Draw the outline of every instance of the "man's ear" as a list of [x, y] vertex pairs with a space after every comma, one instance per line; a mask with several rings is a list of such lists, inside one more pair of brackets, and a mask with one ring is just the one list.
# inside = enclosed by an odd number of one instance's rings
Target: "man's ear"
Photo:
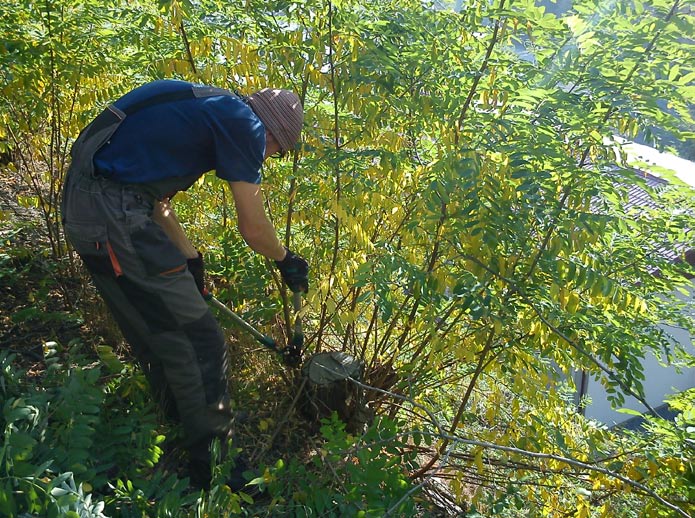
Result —
[[270, 131], [266, 129], [265, 131], [266, 135], [266, 148], [264, 158], [265, 159], [281, 151], [281, 147], [273, 135]]

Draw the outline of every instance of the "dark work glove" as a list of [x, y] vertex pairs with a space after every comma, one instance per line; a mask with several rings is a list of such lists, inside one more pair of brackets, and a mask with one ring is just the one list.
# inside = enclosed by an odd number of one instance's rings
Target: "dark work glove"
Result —
[[204, 264], [202, 254], [198, 251], [198, 257], [187, 259], [187, 264], [189, 272], [193, 275], [196, 285], [202, 296], [207, 299], [211, 296], [205, 285], [204, 276]]
[[292, 292], [308, 292], [308, 277], [309, 267], [307, 261], [286, 248], [287, 252], [285, 258], [281, 261], [275, 261], [283, 279]]

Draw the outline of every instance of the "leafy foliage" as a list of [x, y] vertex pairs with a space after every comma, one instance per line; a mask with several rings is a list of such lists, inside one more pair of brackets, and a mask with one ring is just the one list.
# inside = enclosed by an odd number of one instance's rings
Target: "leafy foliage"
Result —
[[[272, 515], [306, 517], [318, 513], [323, 516], [383, 516], [388, 512], [401, 516], [411, 516], [415, 511], [414, 501], [404, 498], [411, 487], [403, 464], [413, 466], [414, 455], [403, 451], [399, 431], [404, 424], [385, 419], [375, 422], [361, 437], [346, 433], [345, 424], [334, 415], [333, 418], [324, 420], [321, 429], [322, 442], [319, 454], [313, 457], [311, 464], [304, 464], [293, 458], [288, 464], [281, 460], [264, 472], [263, 480], [273, 498], [269, 508]], [[323, 491], [315, 491], [320, 486]]]
[[[2, 353], [3, 372], [2, 387], [4, 441], [1, 474], [4, 490], [3, 515], [17, 516], [23, 512], [38, 513], [48, 516], [70, 516], [69, 512], [79, 512], [78, 516], [103, 516], [104, 502], [92, 502], [87, 487], [104, 487], [107, 483], [106, 471], [115, 467], [125, 475], [135, 476], [142, 465], [162, 452], [157, 448], [152, 426], [152, 418], [135, 420], [132, 415], [101, 413], [115, 402], [106, 396], [103, 383], [99, 383], [100, 371], [98, 367], [90, 367], [78, 350], [80, 344], [74, 344], [69, 351], [65, 351], [66, 359], [77, 362], [73, 366], [63, 364], [56, 350], [48, 351], [48, 368], [40, 386], [27, 382], [26, 373], [13, 366], [14, 355]], [[96, 448], [96, 439], [99, 433], [106, 435], [108, 448]], [[115, 464], [114, 460], [121, 460], [120, 466]]]
[[[240, 5], [213, 0], [111, 3], [53, 1], [0, 8], [3, 42], [0, 140], [9, 160], [3, 174], [19, 174], [27, 190], [19, 202], [40, 209], [53, 254], [67, 274], [76, 273], [58, 226], [57, 198], [70, 144], [82, 125], [109, 101], [145, 80], [172, 76], [250, 92], [269, 85], [295, 89], [304, 102], [307, 122], [302, 144], [287, 160], [268, 164], [265, 171], [268, 209], [287, 243], [311, 261], [312, 287], [304, 317], [310, 351], [340, 348], [364, 359], [372, 386], [387, 388], [410, 403], [409, 424], [381, 421], [361, 439], [349, 438], [335, 422], [324, 429], [327, 455], [355, 448], [357, 462], [339, 461], [348, 484], [327, 502], [305, 494], [306, 508], [381, 513], [376, 500], [395, 503], [407, 491], [401, 471], [377, 469], [395, 459], [419, 482], [435, 472], [445, 475], [459, 503], [489, 514], [609, 516], [617, 509], [647, 515], [689, 511], [692, 465], [675, 459], [689, 450], [688, 439], [661, 422], [652, 432], [671, 439], [640, 452], [640, 437], [629, 439], [587, 422], [567, 408], [566, 382], [576, 368], [602, 382], [618, 407], [628, 394], [644, 400], [642, 359], [653, 352], [673, 363], [692, 366], [692, 357], [664, 331], [663, 324], [694, 330], [692, 314], [678, 292], [692, 290], [681, 245], [692, 243], [695, 220], [692, 191], [677, 186], [652, 194], [655, 208], [636, 213], [626, 196], [626, 185], [646, 183], [626, 163], [616, 136], [656, 138], [665, 131], [688, 143], [693, 139], [693, 28], [692, 1], [573, 2], [573, 8], [559, 16], [530, 0], [460, 1], [461, 11], [437, 10], [419, 1], [248, 1]], [[126, 456], [118, 447], [136, 425], [138, 459], [145, 464], [158, 462], [156, 425], [141, 413], [143, 402], [122, 406], [112, 394], [130, 387], [144, 399], [135, 374], [126, 368], [117, 385], [102, 385], [102, 370], [66, 371], [55, 393], [37, 392], [27, 400], [38, 409], [73, 397], [83, 411], [78, 417], [62, 405], [44, 440], [33, 435], [45, 410], [5, 424], [16, 428], [18, 458], [40, 458], [45, 440], [55, 441], [55, 467], [101, 489]], [[177, 200], [177, 208], [208, 257], [218, 290], [255, 321], [269, 321], [282, 305], [284, 328], [290, 328], [287, 294], [264, 262], [248, 254], [238, 236], [228, 228], [234, 217], [223, 185], [207, 177]], [[143, 514], [154, 494], [134, 483], [139, 467], [132, 467], [115, 492]], [[401, 401], [373, 389], [370, 404], [379, 414], [402, 419]], [[109, 429], [110, 454], [98, 460], [83, 454], [99, 431]], [[298, 459], [268, 471], [275, 484], [311, 469]], [[402, 439], [399, 452], [370, 449], [370, 432]], [[278, 487], [278, 505], [299, 501]], [[8, 480], [21, 480], [35, 471], [17, 473], [6, 467]], [[229, 510], [240, 502], [221, 493]], [[174, 479], [163, 484], [179, 499]], [[661, 251], [676, 250], [681, 263]]]

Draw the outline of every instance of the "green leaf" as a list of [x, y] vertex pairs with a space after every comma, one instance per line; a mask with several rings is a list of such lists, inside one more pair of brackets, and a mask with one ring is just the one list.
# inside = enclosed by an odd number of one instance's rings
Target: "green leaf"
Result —
[[3, 517], [14, 518], [17, 512], [17, 506], [14, 494], [12, 488], [12, 482], [8, 479], [0, 488], [0, 513]]
[[[254, 502], [253, 498], [249, 495], [242, 491], [240, 491], [237, 493], [242, 500], [248, 504], [253, 504]], [[254, 482], [250, 482], [251, 485]]]
[[635, 416], [641, 416], [644, 414], [643, 413], [632, 409], [626, 408], [617, 408], [616, 411], [620, 413]]
[[12, 456], [14, 460], [21, 461], [30, 458], [32, 449], [38, 443], [30, 434], [23, 432], [15, 432], [10, 435], [8, 443], [12, 449]]
[[50, 491], [50, 493], [53, 497], [58, 498], [65, 495], [71, 494], [71, 491], [68, 490], [61, 487], [53, 487]]

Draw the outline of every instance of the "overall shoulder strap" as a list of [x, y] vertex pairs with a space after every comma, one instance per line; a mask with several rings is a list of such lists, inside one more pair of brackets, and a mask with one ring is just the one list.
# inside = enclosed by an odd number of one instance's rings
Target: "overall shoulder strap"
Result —
[[126, 115], [130, 116], [139, 111], [145, 108], [159, 104], [176, 101], [190, 99], [224, 95], [236, 97], [235, 94], [223, 89], [214, 87], [193, 85], [193, 87], [178, 91], [162, 93], [136, 103], [122, 110]]

